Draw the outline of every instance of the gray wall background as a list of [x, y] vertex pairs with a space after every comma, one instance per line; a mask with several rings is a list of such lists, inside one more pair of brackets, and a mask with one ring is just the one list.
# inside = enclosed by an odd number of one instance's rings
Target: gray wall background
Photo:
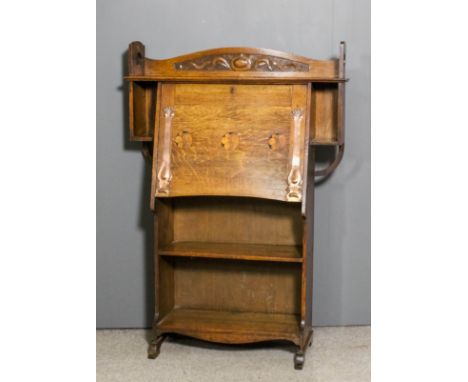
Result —
[[146, 46], [146, 55], [151, 58], [167, 58], [199, 50], [227, 46], [249, 46], [275, 49], [319, 59], [328, 59], [337, 55], [339, 40], [347, 41], [347, 76], [351, 79], [347, 86], [346, 135], [346, 152], [342, 163], [332, 177], [317, 186], [316, 195], [313, 324], [318, 325], [339, 325], [370, 324], [370, 0], [158, 0], [97, 0], [97, 328], [132, 327], [148, 327], [151, 323], [151, 234], [151, 214], [149, 210], [149, 166], [145, 166], [138, 144], [127, 143], [125, 96], [122, 77], [124, 73], [124, 54], [130, 41], [141, 40]]

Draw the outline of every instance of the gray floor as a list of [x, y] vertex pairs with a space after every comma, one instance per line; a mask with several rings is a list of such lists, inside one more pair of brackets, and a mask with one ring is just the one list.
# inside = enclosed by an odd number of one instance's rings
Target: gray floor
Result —
[[315, 328], [312, 347], [308, 349], [303, 370], [299, 371], [293, 369], [293, 347], [286, 344], [267, 344], [243, 346], [226, 346], [207, 343], [186, 338], [168, 339], [162, 344], [161, 353], [156, 360], [148, 360], [146, 356], [148, 331], [140, 330], [97, 330], [97, 382], [106, 382], [175, 381], [179, 382], [192, 381], [224, 382], [235, 381], [266, 381], [270, 382], [287, 381], [330, 382], [370, 382], [370, 327], [360, 327], [325, 327]]

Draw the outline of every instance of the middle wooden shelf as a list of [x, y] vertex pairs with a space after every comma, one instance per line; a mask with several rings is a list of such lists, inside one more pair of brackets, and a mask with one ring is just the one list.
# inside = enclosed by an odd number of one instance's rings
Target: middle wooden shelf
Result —
[[278, 245], [262, 244], [240, 243], [226, 243], [204, 242], [186, 241], [188, 242], [174, 242], [159, 249], [158, 254], [165, 256], [192, 257], [207, 258], [213, 258], [239, 260], [268, 261], [302, 263], [302, 247], [294, 245]]

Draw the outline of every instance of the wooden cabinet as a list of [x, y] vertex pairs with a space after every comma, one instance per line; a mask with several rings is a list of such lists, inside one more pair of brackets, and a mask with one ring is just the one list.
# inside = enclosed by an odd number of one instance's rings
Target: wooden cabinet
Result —
[[[316, 176], [327, 176], [341, 161], [344, 147], [344, 42], [338, 60], [320, 61], [269, 50], [246, 48], [226, 48], [199, 52], [166, 60], [146, 59], [143, 44], [134, 41], [129, 48], [129, 93], [130, 139], [142, 142], [145, 155], [151, 161], [152, 175], [150, 207], [154, 213], [155, 242], [154, 251], [155, 279], [154, 336], [149, 347], [149, 358], [156, 358], [165, 335], [176, 333], [214, 342], [238, 344], [272, 340], [286, 340], [296, 344], [295, 367], [302, 368], [306, 349], [313, 339], [311, 317], [314, 180]], [[315, 170], [314, 149], [316, 145], [336, 146], [336, 158], [327, 169]]]

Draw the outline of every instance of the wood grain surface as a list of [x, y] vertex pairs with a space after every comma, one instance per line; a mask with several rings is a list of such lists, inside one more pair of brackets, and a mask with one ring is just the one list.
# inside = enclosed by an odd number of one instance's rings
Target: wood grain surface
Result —
[[[299, 85], [238, 85], [216, 84], [163, 84], [161, 111], [166, 107], [173, 107], [174, 113], [172, 124], [172, 152], [171, 161], [172, 179], [168, 195], [156, 192], [156, 196], [208, 195], [234, 195], [262, 197], [280, 200], [285, 200], [288, 186], [287, 181], [294, 141], [291, 134], [292, 110], [297, 107], [305, 110], [307, 99], [307, 86]], [[268, 141], [276, 134], [283, 137], [285, 144], [273, 150]], [[296, 143], [302, 147], [304, 132], [304, 122], [301, 124], [301, 139]], [[160, 128], [159, 152], [163, 152], [162, 141], [163, 129]], [[157, 164], [159, 170], [163, 163], [160, 155]], [[185, 133], [187, 144], [177, 144], [183, 139]]]
[[216, 243], [210, 242], [174, 242], [169, 245], [163, 247], [158, 250], [159, 255], [183, 257], [214, 258], [232, 260], [270, 261], [283, 262], [291, 262], [302, 263], [302, 246], [294, 246], [263, 244]]
[[300, 314], [301, 263], [284, 263], [256, 261], [227, 261], [223, 259], [210, 259], [171, 257], [164, 257], [173, 265], [174, 279], [174, 306], [198, 309], [223, 310], [241, 312], [285, 313]]
[[339, 76], [337, 60], [316, 60], [292, 54], [269, 49], [238, 47], [221, 48], [202, 51], [168, 59], [158, 60], [146, 58], [143, 44], [135, 42], [130, 44], [129, 65], [129, 75], [125, 78], [133, 80], [138, 80], [142, 79], [154, 81], [179, 81], [186, 82], [195, 81], [199, 82], [222, 81], [286, 81], [290, 82], [299, 81], [305, 82], [309, 81], [344, 81]]

